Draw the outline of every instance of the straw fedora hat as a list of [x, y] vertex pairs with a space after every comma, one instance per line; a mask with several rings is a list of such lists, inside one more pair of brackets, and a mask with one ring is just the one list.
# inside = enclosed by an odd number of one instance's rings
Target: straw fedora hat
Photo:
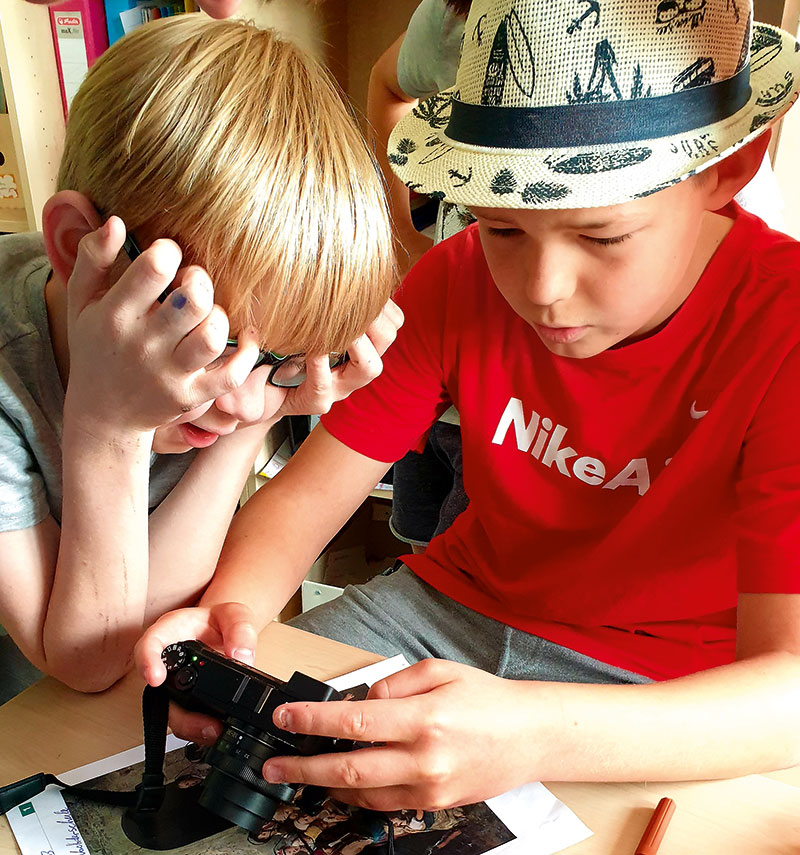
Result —
[[714, 163], [756, 137], [785, 112], [797, 98], [800, 81], [800, 43], [778, 28], [752, 22], [752, 0], [474, 0], [467, 20], [456, 85], [423, 102], [398, 124], [390, 136], [389, 159], [397, 175], [411, 188], [455, 204], [515, 208], [584, 208], [622, 203], [663, 189]]

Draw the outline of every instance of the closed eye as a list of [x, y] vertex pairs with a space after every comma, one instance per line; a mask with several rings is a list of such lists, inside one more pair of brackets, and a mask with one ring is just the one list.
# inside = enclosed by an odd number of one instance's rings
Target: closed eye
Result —
[[488, 235], [504, 238], [512, 237], [521, 233], [521, 230], [516, 228], [499, 228], [488, 226], [486, 228]]
[[581, 237], [593, 243], [604, 246], [619, 244], [632, 237], [631, 233], [605, 238], [594, 237], [586, 235], [582, 235]]

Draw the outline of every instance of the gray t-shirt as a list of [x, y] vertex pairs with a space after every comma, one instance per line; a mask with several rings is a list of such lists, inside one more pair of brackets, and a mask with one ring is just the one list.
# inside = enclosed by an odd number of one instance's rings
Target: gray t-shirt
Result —
[[397, 77], [400, 88], [408, 95], [415, 98], [424, 99], [452, 86], [455, 82], [465, 24], [465, 20], [454, 13], [443, 0], [423, 0], [412, 15], [398, 56]]
[[[44, 289], [51, 270], [40, 233], [0, 236], [0, 531], [18, 530], [36, 525], [50, 514], [60, 523], [62, 499], [61, 441], [64, 392], [55, 362], [50, 335], [44, 293]], [[194, 455], [190, 452], [182, 455], [151, 455], [149, 505], [151, 510], [161, 502], [184, 474]]]

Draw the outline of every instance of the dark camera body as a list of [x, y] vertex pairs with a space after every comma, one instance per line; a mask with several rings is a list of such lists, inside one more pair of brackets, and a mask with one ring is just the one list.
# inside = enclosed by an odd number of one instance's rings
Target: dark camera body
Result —
[[291, 802], [298, 787], [288, 784], [269, 784], [262, 778], [261, 769], [268, 757], [290, 754], [310, 755], [348, 750], [353, 747], [353, 742], [325, 737], [290, 733], [276, 727], [272, 721], [273, 711], [286, 702], [344, 700], [344, 695], [319, 681], [296, 671], [285, 683], [258, 670], [226, 657], [197, 641], [190, 640], [169, 645], [161, 656], [167, 668], [166, 688], [169, 698], [185, 709], [207, 714], [223, 719], [224, 729], [222, 735], [208, 751], [205, 760], [212, 768], [204, 783], [199, 802], [205, 808], [255, 833], [272, 817], [280, 802]]

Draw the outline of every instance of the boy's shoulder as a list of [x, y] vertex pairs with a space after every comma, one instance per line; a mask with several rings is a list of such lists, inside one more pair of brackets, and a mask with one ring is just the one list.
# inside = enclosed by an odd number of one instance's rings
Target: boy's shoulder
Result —
[[398, 295], [399, 301], [419, 302], [429, 305], [433, 302], [451, 303], [452, 299], [462, 304], [469, 299], [469, 293], [486, 292], [485, 284], [491, 277], [483, 252], [477, 226], [474, 222], [461, 231], [436, 244], [424, 254], [410, 270], [403, 282]]
[[46, 324], [46, 311], [44, 307], [44, 287], [50, 272], [50, 266], [45, 250], [43, 236], [39, 233], [0, 235], [0, 346], [5, 346], [11, 341], [30, 332], [32, 326], [39, 328], [43, 320]]
[[719, 250], [746, 263], [746, 272], [750, 277], [768, 282], [794, 280], [800, 284], [800, 241], [786, 234], [772, 229], [757, 216], [737, 207], [735, 211], [736, 219], [728, 240], [724, 241]]
[[446, 268], [454, 278], [472, 274], [479, 276], [488, 272], [477, 223], [472, 222], [461, 230], [436, 244], [425, 253], [415, 270], [422, 264], [421, 271], [429, 276], [434, 275], [432, 271]]

